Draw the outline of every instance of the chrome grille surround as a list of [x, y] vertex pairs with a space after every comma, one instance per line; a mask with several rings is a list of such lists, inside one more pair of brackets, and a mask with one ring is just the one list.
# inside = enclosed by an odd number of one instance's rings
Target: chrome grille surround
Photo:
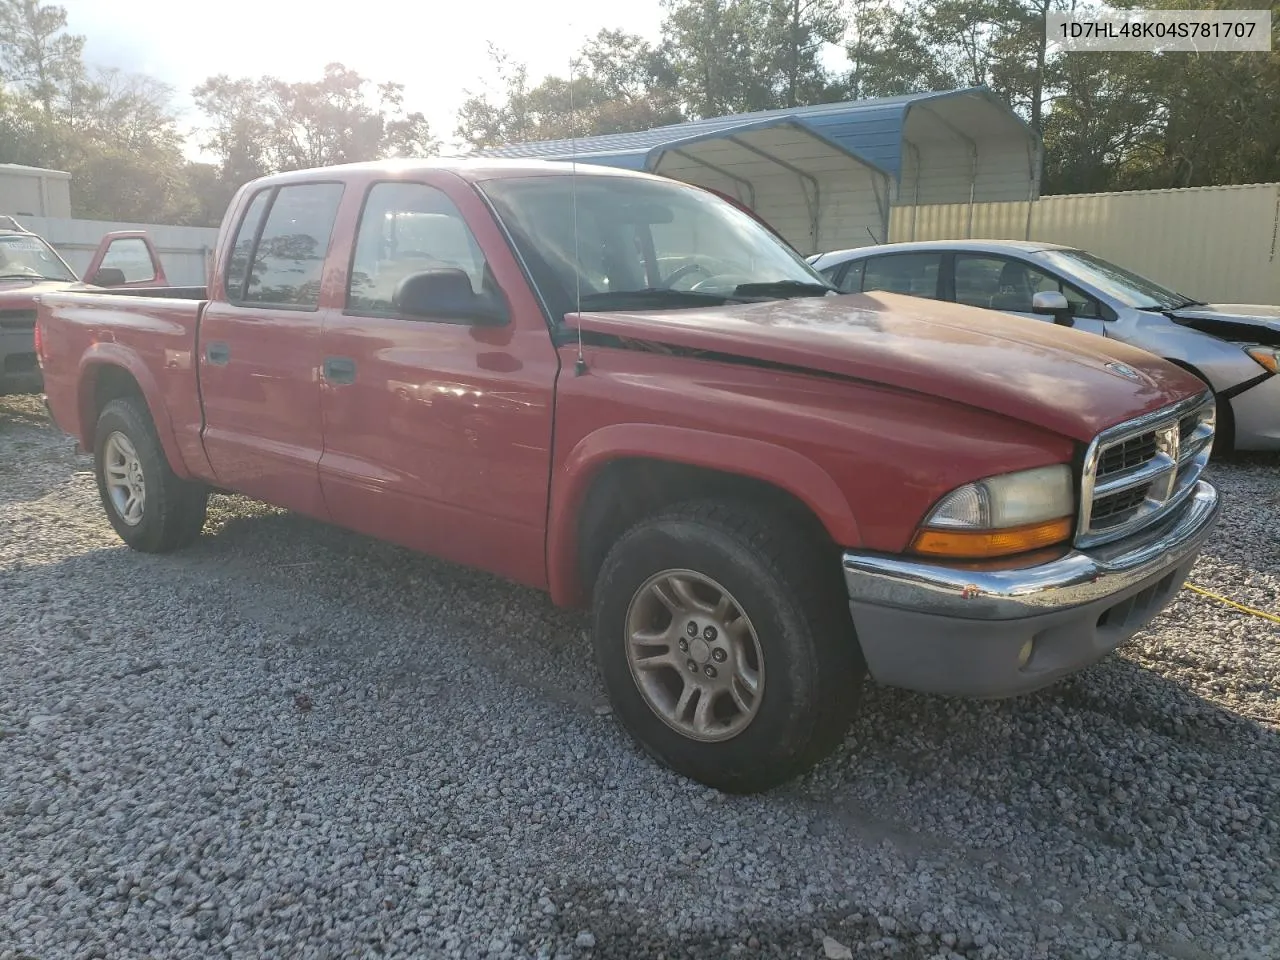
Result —
[[1084, 548], [1122, 539], [1165, 518], [1189, 497], [1208, 461], [1215, 431], [1216, 409], [1211, 391], [1104, 430], [1091, 442], [1085, 453], [1081, 479], [1080, 508], [1074, 545]]

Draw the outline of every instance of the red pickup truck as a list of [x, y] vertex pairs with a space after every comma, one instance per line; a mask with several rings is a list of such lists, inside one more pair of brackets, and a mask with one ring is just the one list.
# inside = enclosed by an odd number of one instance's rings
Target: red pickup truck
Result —
[[[78, 287], [80, 282], [72, 269], [45, 240], [9, 216], [0, 216], [0, 394], [38, 391], [42, 385], [34, 344], [35, 298], [42, 293]], [[138, 231], [117, 231], [104, 234], [85, 273], [86, 282], [95, 286], [164, 286], [167, 282], [159, 258], [146, 234]]]
[[124, 542], [141, 551], [171, 551], [200, 535], [210, 488], [229, 490], [549, 591], [557, 604], [591, 606], [595, 654], [620, 722], [657, 758], [683, 774], [732, 792], [766, 789], [808, 768], [843, 739], [867, 671], [880, 682], [944, 694], [1000, 697], [1040, 688], [1103, 657], [1157, 614], [1180, 587], [1218, 515], [1218, 493], [1201, 478], [1214, 432], [1214, 403], [1200, 380], [1149, 354], [1092, 335], [967, 307], [887, 293], [841, 295], [755, 220], [704, 190], [645, 174], [549, 161], [389, 161], [278, 174], [246, 184], [226, 212], [208, 291], [44, 294], [38, 307], [39, 351], [51, 416], [93, 454], [105, 513]]

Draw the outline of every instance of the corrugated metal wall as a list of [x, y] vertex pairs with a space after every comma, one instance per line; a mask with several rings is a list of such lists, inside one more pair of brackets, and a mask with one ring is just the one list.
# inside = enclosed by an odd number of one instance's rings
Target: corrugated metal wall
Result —
[[105, 233], [120, 230], [143, 230], [148, 233], [159, 255], [170, 285], [201, 285], [206, 283], [207, 265], [211, 260], [218, 233], [217, 228], [209, 228], [40, 217], [15, 217], [19, 222], [48, 241], [78, 274], [82, 274]]
[[[1045, 197], [1031, 203], [1028, 223], [1028, 202], [974, 204], [972, 237], [990, 239], [1032, 239], [1081, 247], [1200, 300], [1280, 304], [1280, 183]], [[967, 204], [896, 206], [891, 212], [890, 238], [895, 241], [966, 238]]]

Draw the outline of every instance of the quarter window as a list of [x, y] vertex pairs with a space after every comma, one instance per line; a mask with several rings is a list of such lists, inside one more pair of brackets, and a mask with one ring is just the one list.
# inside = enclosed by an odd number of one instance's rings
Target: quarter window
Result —
[[271, 190], [265, 189], [258, 192], [252, 199], [238, 227], [228, 264], [226, 278], [228, 299], [234, 301], [243, 299], [244, 290], [250, 257], [256, 236], [271, 195]]
[[435, 269], [456, 269], [465, 272], [475, 293], [496, 293], [496, 285], [483, 254], [461, 212], [445, 193], [423, 183], [376, 183], [369, 191], [359, 226], [347, 294], [348, 312], [394, 315], [393, 296], [399, 283], [409, 275]]
[[941, 253], [924, 252], [886, 255], [867, 259], [863, 279], [862, 292], [881, 291], [911, 295], [936, 299], [942, 257]]
[[245, 302], [313, 308], [318, 305], [323, 266], [343, 189], [342, 184], [306, 184], [280, 188], [270, 206], [260, 238], [255, 246], [244, 295]]
[[[849, 262], [846, 267], [837, 284], [838, 289], [844, 293], [856, 293], [862, 291], [863, 277], [866, 261], [861, 259]], [[835, 272], [840, 271], [837, 266]]]

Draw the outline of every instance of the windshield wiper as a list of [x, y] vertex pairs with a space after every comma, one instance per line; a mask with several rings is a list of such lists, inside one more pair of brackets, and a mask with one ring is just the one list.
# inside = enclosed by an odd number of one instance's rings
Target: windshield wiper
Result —
[[621, 307], [627, 305], [677, 307], [682, 305], [691, 306], [720, 305], [730, 302], [745, 302], [741, 299], [730, 294], [695, 291], [684, 291], [665, 288], [640, 288], [642, 289], [601, 292], [583, 295], [580, 299], [583, 307]]
[[72, 282], [60, 277], [51, 277], [42, 275], [22, 273], [23, 274], [6, 274], [0, 275], [0, 280], [14, 280], [18, 279], [35, 281], [40, 280], [63, 282]]
[[835, 287], [821, 283], [792, 280], [778, 280], [774, 281], [740, 283], [734, 290], [734, 295], [747, 296], [778, 297], [821, 296], [837, 291]]
[[1189, 307], [1195, 307], [1208, 305], [1206, 301], [1201, 301], [1183, 297], [1182, 302], [1175, 305], [1172, 309], [1183, 309]]

